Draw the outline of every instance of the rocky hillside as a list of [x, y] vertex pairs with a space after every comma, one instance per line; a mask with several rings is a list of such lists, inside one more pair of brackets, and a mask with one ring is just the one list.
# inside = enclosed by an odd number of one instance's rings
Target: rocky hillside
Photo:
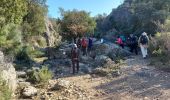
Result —
[[117, 8], [112, 10], [112, 12], [104, 19], [102, 23], [98, 23], [102, 25], [98, 25], [98, 26], [102, 26], [102, 28], [105, 33], [111, 30], [116, 29], [118, 33], [119, 32], [126, 34], [134, 33], [136, 34], [140, 34], [144, 31], [150, 34], [154, 34], [158, 32], [162, 32], [160, 31], [165, 29], [162, 26], [161, 28], [161, 24], [165, 24], [166, 20], [168, 20], [169, 16], [169, 14], [164, 12], [169, 12], [169, 10], [167, 10], [169, 7], [169, 2], [168, 0], [163, 2], [158, 0], [124, 0], [124, 3]]
[[121, 31], [121, 29], [125, 28], [123, 27], [118, 27], [122, 25], [128, 25], [125, 27], [131, 27], [129, 26], [133, 23], [131, 23], [132, 14], [129, 4], [130, 6], [129, 2], [123, 4], [122, 5], [115, 9], [113, 9], [111, 13], [107, 16], [103, 22], [103, 27], [105, 27], [105, 30], [108, 31], [112, 29], [116, 29], [117, 31]]
[[60, 33], [58, 33], [54, 30], [53, 25], [49, 19], [50, 18], [45, 17], [45, 23], [46, 29], [45, 36], [44, 36], [46, 40], [47, 44], [47, 46], [51, 46], [50, 47], [57, 45], [61, 42], [61, 36], [58, 34]]
[[[2, 53], [0, 50], [0, 74], [1, 78], [0, 76], [0, 82], [4, 81], [6, 85], [3, 85], [6, 86], [7, 85], [8, 86], [11, 91], [12, 89], [11, 93], [12, 91], [13, 95], [17, 87], [17, 82], [16, 78], [17, 78], [16, 72], [14, 66], [13, 67], [12, 63], [9, 63], [5, 62], [4, 57], [3, 51]], [[0, 96], [4, 95], [3, 94], [2, 90], [1, 92], [0, 90]], [[0, 85], [2, 85], [1, 83]], [[4, 88], [6, 87], [2, 87]], [[7, 91], [6, 89], [5, 91]]]

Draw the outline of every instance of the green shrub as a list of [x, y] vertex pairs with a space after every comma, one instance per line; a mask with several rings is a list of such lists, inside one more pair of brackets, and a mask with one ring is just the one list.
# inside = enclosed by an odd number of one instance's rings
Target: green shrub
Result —
[[52, 78], [52, 72], [48, 70], [48, 68], [49, 67], [43, 66], [39, 72], [39, 75], [38, 73], [40, 80], [40, 82], [46, 82], [50, 79]]
[[154, 56], [158, 57], [163, 56], [167, 54], [168, 54], [169, 51], [167, 50], [170, 50], [169, 44], [168, 44], [170, 41], [169, 39], [170, 37], [168, 34], [169, 33], [157, 33], [155, 37], [153, 38], [152, 39], [152, 40], [149, 45], [149, 50], [152, 56]]
[[158, 50], [154, 50], [152, 53], [152, 55], [157, 56], [158, 57], [163, 55], [163, 51], [160, 47]]
[[37, 40], [37, 42], [40, 47], [44, 47], [48, 45], [47, 44], [45, 38], [44, 38], [40, 36]]
[[42, 66], [42, 68], [41, 69], [37, 71], [38, 70], [34, 70], [28, 74], [28, 80], [32, 82], [33, 83], [45, 83], [50, 79], [51, 79], [53, 75], [51, 71], [49, 71], [47, 66]]
[[43, 57], [41, 56], [45, 55], [45, 53], [39, 50], [32, 50], [34, 51], [30, 52], [29, 56], [30, 54], [30, 58], [34, 59], [33, 58]]
[[169, 56], [170, 50], [170, 33], [157, 33], [155, 37], [153, 38], [152, 39], [149, 45], [149, 50], [151, 54], [152, 57], [155, 57], [152, 59], [156, 59], [153, 61], [152, 62], [153, 65], [155, 63], [155, 65], [157, 65], [156, 63], [158, 62], [162, 62], [160, 63], [165, 64], [169, 62], [170, 54]]
[[0, 77], [0, 100], [10, 100], [12, 97], [12, 91], [11, 90], [4, 80]]
[[16, 59], [20, 61], [22, 60], [27, 61], [31, 60], [30, 59], [29, 55], [28, 54], [28, 49], [29, 51], [28, 47], [25, 46], [21, 48], [18, 52], [16, 56]]
[[17, 60], [24, 60], [29, 61], [34, 59], [32, 58], [42, 57], [45, 53], [39, 50], [34, 49], [32, 46], [25, 46], [23, 47], [22, 47], [16, 56]]
[[21, 45], [21, 40], [22, 36], [21, 35], [21, 31], [19, 30], [19, 26], [11, 23], [9, 24], [4, 25], [6, 26], [0, 27], [0, 46], [3, 50], [4, 53], [10, 55], [8, 54], [12, 55], [15, 55], [20, 47]]

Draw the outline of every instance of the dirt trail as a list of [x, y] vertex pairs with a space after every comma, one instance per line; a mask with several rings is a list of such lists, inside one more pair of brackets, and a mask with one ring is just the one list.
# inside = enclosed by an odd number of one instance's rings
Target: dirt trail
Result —
[[94, 100], [170, 100], [170, 73], [165, 72], [155, 69], [154, 67], [148, 66], [149, 62], [150, 61], [145, 60], [138, 56], [135, 57], [131, 57], [133, 58], [126, 60], [126, 65], [121, 67], [121, 69], [122, 75], [116, 78], [96, 77], [92, 76], [88, 74], [84, 75], [80, 75], [63, 78], [70, 81], [74, 83], [78, 86], [79, 86], [88, 91], [89, 95], [91, 95], [91, 99]]

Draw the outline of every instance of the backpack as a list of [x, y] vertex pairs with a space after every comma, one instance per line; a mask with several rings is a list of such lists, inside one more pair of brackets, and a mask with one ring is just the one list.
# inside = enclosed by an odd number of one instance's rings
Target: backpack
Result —
[[137, 37], [133, 36], [132, 38], [131, 36], [129, 42], [130, 40], [130, 44], [134, 45], [135, 44], [138, 42], [137, 39]]
[[120, 36], [120, 37], [124, 43], [126, 40], [125, 36]]
[[147, 44], [148, 43], [148, 39], [147, 36], [143, 35], [142, 35], [140, 39], [140, 43], [143, 44]]

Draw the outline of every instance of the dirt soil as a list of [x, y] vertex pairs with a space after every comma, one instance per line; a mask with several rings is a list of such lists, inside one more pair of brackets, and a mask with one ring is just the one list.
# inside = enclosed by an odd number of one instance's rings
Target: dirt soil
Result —
[[158, 70], [151, 66], [149, 66], [149, 62], [147, 59], [143, 59], [139, 56], [135, 56], [125, 61], [127, 65], [122, 66], [120, 71], [122, 74], [121, 76], [114, 78], [102, 77], [98, 77], [94, 75], [86, 74], [81, 74], [73, 75], [62, 78], [62, 79], [67, 80], [79, 86], [87, 91], [91, 98], [91, 100], [170, 100], [170, 73], [161, 71], [162, 70]]

